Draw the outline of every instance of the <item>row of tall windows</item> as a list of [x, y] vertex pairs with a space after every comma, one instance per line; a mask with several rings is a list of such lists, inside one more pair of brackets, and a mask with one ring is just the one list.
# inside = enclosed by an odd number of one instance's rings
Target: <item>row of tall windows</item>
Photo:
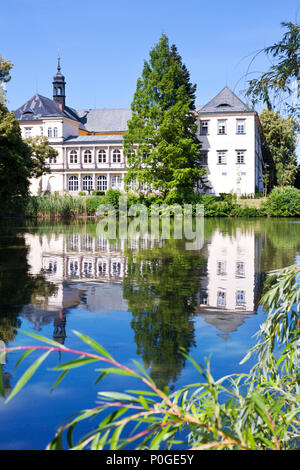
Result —
[[[108, 159], [107, 156], [107, 151], [103, 149], [101, 149], [97, 151], [97, 162], [100, 163], [107, 163]], [[79, 153], [78, 151], [73, 149], [69, 153], [69, 163], [73, 164], [79, 162]], [[88, 149], [83, 151], [83, 163], [87, 164], [92, 163], [92, 159], [93, 155], [91, 150]], [[112, 163], [121, 163], [121, 151], [118, 149], [114, 149], [112, 152]]]
[[[227, 120], [225, 119], [219, 119], [217, 122], [217, 128], [216, 130], [218, 135], [226, 135], [227, 133]], [[208, 135], [210, 134], [210, 130], [211, 124], [209, 120], [201, 120], [200, 123], [200, 135]], [[245, 119], [236, 119], [236, 133], [239, 134], [244, 134], [246, 133], [245, 128]]]
[[[217, 152], [217, 164], [222, 165], [226, 165], [227, 163], [227, 155], [228, 151], [226, 150], [220, 150], [218, 151]], [[238, 164], [245, 164], [246, 162], [245, 156], [246, 152], [245, 150], [236, 150], [235, 153], [235, 158], [236, 156], [235, 163]], [[199, 163], [202, 165], [208, 165], [208, 151], [204, 150], [200, 152], [200, 159]]]
[[[95, 189], [101, 191], [106, 191], [108, 188], [108, 181], [106, 175], [101, 175], [97, 176], [96, 181], [96, 188], [93, 187], [93, 176], [87, 175], [82, 178], [82, 191], [90, 191]], [[79, 176], [73, 175], [68, 178], [68, 191], [79, 191]], [[120, 188], [122, 180], [120, 175], [111, 175], [111, 188]]]

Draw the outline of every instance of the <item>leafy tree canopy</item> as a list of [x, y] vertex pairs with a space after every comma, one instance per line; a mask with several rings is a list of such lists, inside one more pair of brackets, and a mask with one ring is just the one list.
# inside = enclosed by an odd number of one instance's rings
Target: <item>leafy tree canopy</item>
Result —
[[300, 116], [300, 108], [299, 104], [300, 92], [300, 25], [289, 22], [282, 22], [281, 24], [286, 30], [281, 40], [275, 44], [263, 49], [256, 54], [253, 61], [259, 53], [263, 52], [272, 60], [272, 64], [269, 69], [256, 78], [250, 79], [249, 86], [246, 95], [252, 99], [254, 105], [261, 100], [271, 111], [277, 105], [289, 97], [293, 95], [294, 97], [292, 104], [286, 102], [287, 111], [291, 114]]
[[299, 124], [295, 118], [291, 117], [285, 118], [280, 115], [279, 111], [275, 111], [264, 109], [260, 115], [260, 120], [263, 131], [263, 142], [262, 147], [264, 160], [268, 167], [269, 180], [270, 188], [276, 184], [280, 186], [293, 185], [298, 171], [296, 151], [298, 135], [300, 128]]
[[[22, 139], [20, 127], [18, 122], [15, 118], [13, 112], [9, 112], [4, 103], [0, 102], [0, 214], [7, 214], [22, 211], [24, 202], [29, 192], [30, 178], [39, 176], [48, 170], [46, 163], [46, 158], [57, 155], [57, 152], [49, 146], [46, 139], [36, 138], [27, 140], [27, 142]], [[10, 80], [10, 70], [12, 66], [10, 61], [6, 61], [0, 56], [0, 84]]]

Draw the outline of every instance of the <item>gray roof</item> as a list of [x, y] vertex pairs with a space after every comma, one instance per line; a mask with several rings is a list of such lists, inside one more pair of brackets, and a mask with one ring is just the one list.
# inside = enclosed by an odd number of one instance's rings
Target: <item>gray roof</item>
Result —
[[79, 117], [81, 122], [86, 130], [92, 132], [123, 132], [127, 130], [127, 122], [131, 117], [131, 110], [127, 108], [112, 108], [110, 109], [104, 108], [100, 109], [80, 110], [76, 111]]
[[232, 91], [229, 87], [225, 86], [216, 96], [205, 105], [197, 108], [198, 114], [207, 113], [218, 113], [242, 112], [249, 111], [248, 106], [239, 99]]
[[56, 101], [38, 94], [36, 94], [24, 104], [14, 112], [16, 118], [20, 121], [38, 121], [46, 117], [66, 117], [80, 122], [79, 127], [90, 132], [123, 132], [127, 130], [127, 122], [131, 117], [131, 110], [128, 108], [123, 108], [78, 110], [65, 106], [64, 111], [62, 111]]
[[61, 110], [57, 102], [41, 95], [36, 94], [13, 113], [18, 121], [33, 121], [40, 120], [45, 117], [67, 117], [74, 120], [78, 121], [79, 118], [75, 110], [65, 105], [64, 111]]
[[85, 144], [93, 145], [97, 144], [101, 144], [106, 143], [104, 144], [114, 143], [112, 144], [122, 143], [123, 139], [123, 135], [115, 135], [111, 134], [109, 135], [82, 135], [74, 137], [69, 137], [64, 140], [64, 144], [76, 145]]

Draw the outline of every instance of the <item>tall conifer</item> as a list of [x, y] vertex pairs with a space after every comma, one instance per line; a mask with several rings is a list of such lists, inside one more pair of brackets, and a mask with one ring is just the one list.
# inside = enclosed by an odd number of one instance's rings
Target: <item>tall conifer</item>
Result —
[[190, 83], [189, 74], [180, 57], [175, 46], [170, 47], [167, 36], [163, 34], [159, 41], [151, 51], [149, 61], [145, 61], [141, 77], [137, 81], [137, 85], [131, 108], [133, 113], [131, 119], [128, 123], [128, 130], [124, 137], [124, 147], [128, 162], [129, 169], [126, 179], [128, 185], [134, 183], [136, 189], [145, 189], [159, 191], [164, 197], [182, 194], [192, 191], [196, 183], [205, 172], [199, 168], [199, 152], [200, 144], [196, 135], [197, 131], [195, 110], [195, 93], [196, 87]]

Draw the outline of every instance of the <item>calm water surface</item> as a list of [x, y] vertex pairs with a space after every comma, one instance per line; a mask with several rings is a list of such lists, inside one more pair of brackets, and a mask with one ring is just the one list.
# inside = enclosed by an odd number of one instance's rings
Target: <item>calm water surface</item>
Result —
[[[71, 348], [87, 349], [72, 331], [77, 330], [95, 338], [119, 361], [133, 367], [132, 359], [136, 359], [142, 363], [159, 386], [179, 387], [197, 381], [199, 377], [193, 367], [182, 359], [178, 349], [183, 346], [190, 355], [200, 362], [209, 357], [215, 377], [248, 370], [252, 362], [239, 366], [239, 361], [254, 343], [253, 334], [257, 331], [264, 316], [258, 305], [266, 272], [298, 262], [300, 258], [300, 220], [241, 220], [215, 219], [205, 221], [205, 234], [203, 246], [198, 250], [186, 250], [184, 240], [153, 240], [147, 233], [132, 241], [105, 239], [96, 235], [96, 224], [91, 222], [53, 223], [4, 223], [0, 229], [0, 340], [4, 341], [7, 347], [37, 344], [34, 340], [19, 332], [17, 328], [47, 336]], [[123, 391], [138, 385], [131, 379], [109, 376], [96, 385], [92, 385], [98, 376], [94, 366], [82, 368], [68, 374], [58, 388], [49, 392], [58, 375], [49, 369], [70, 358], [54, 353], [22, 391], [7, 406], [0, 397], [0, 449], [43, 449], [52, 438], [58, 425], [67, 417], [78, 410], [95, 406], [98, 390]], [[35, 352], [15, 373], [14, 368], [21, 353], [9, 352], [3, 370], [6, 393], [13, 387], [24, 368], [34, 360]]]

